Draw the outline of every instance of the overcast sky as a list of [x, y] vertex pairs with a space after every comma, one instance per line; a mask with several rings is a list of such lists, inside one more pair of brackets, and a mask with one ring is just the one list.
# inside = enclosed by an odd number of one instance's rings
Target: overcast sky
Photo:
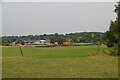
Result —
[[4, 2], [2, 7], [3, 11], [3, 16], [2, 21], [3, 24], [2, 35], [37, 35], [41, 34], [58, 33], [62, 33], [79, 32], [87, 31], [96, 32], [104, 32], [108, 30], [110, 22], [110, 20], [114, 20], [116, 15], [115, 14], [113, 10], [114, 10], [114, 4], [115, 6], [116, 2], [96, 2], [98, 3], [92, 2]]

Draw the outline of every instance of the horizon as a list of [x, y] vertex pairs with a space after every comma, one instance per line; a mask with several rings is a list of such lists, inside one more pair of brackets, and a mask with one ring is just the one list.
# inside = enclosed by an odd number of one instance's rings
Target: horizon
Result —
[[[84, 32], [89, 33], [106, 33], [104, 32], [95, 32], [85, 31], [81, 32], [83, 31], [79, 32], [75, 32], [63, 33], [58, 33], [58, 35], [64, 35], [74, 33], [86, 33]], [[43, 34], [49, 35], [54, 34], [56, 33], [45, 33], [41, 34], [34, 34], [22, 35], [5, 35], [8, 36], [25, 36], [34, 35], [32, 36], [39, 35], [45, 35]], [[4, 37], [5, 36], [0, 36], [0, 37]]]

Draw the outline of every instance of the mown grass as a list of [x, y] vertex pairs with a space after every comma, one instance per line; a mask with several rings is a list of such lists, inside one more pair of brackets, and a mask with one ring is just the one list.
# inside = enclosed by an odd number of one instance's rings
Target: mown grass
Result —
[[[114, 78], [118, 77], [118, 60], [117, 56], [109, 56], [103, 53], [102, 50], [106, 51], [109, 49], [105, 46], [101, 46], [100, 49], [100, 51], [98, 55], [96, 54], [97, 52], [97, 46], [83, 46], [57, 47], [50, 47], [40, 48], [25, 46], [27, 47], [23, 47], [24, 58], [20, 54], [19, 47], [4, 47], [2, 48], [3, 60], [3, 78]], [[92, 54], [93, 52], [95, 55], [95, 56]]]
[[[24, 56], [28, 57], [32, 57], [47, 58], [74, 58], [78, 57], [78, 58], [83, 56], [87, 56], [88, 54], [93, 52], [97, 52], [97, 46], [74, 46], [70, 47], [72, 46], [68, 47], [46, 47], [42, 48], [32, 47], [27, 46], [22, 48], [23, 50]], [[20, 56], [20, 52], [19, 47], [3, 47], [3, 55], [4, 57], [6, 56], [10, 56], [8, 57], [13, 56]], [[101, 50], [105, 50], [107, 49], [106, 46], [102, 46], [101, 49]]]

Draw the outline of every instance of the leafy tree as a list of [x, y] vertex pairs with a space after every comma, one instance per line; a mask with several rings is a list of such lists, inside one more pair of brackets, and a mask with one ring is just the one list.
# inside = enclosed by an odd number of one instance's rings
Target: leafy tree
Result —
[[50, 43], [55, 44], [56, 40], [54, 37], [51, 37], [50, 39]]
[[78, 43], [79, 42], [78, 38], [79, 39], [78, 37], [74, 36], [72, 38], [72, 42], [74, 43]]
[[61, 45], [65, 42], [65, 38], [63, 37], [59, 37], [57, 42], [58, 42], [59, 45]]
[[87, 39], [81, 38], [79, 40], [80, 43], [84, 43], [86, 40]]
[[117, 4], [116, 6], [115, 4], [116, 10], [115, 8], [115, 12], [117, 15], [116, 20], [115, 21], [111, 21], [111, 22], [110, 26], [109, 31], [106, 32], [107, 42], [107, 46], [110, 47], [114, 48], [115, 52], [115, 54], [120, 55], [120, 0]]
[[54, 37], [58, 37], [59, 34], [57, 33], [53, 34], [56, 36]]
[[22, 40], [19, 40], [15, 43], [18, 44], [24, 45], [26, 43]]
[[10, 46], [10, 44], [11, 40], [7, 38], [2, 38], [2, 45], [6, 46]]

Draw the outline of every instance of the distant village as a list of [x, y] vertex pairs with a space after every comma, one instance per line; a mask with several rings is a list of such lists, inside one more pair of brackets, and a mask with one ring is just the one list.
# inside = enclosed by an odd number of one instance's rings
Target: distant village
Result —
[[11, 46], [9, 45], [16, 46], [21, 44], [24, 45], [35, 45], [48, 43], [55, 44], [56, 42], [60, 45], [65, 43], [64, 42], [79, 43], [79, 44], [82, 43], [94, 43], [99, 41], [103, 43], [105, 42], [106, 38], [104, 33], [100, 32], [82, 32], [78, 33], [74, 33], [64, 34], [66, 35], [56, 33], [54, 34], [50, 34], [36, 35], [20, 36], [5, 36], [1, 37], [2, 39], [2, 45], [7, 46]]
[[[35, 45], [39, 44], [50, 43], [50, 40], [23, 40], [25, 45]], [[20, 45], [20, 43], [18, 43], [16, 44], [17, 41], [14, 41], [12, 44], [12, 46]]]

